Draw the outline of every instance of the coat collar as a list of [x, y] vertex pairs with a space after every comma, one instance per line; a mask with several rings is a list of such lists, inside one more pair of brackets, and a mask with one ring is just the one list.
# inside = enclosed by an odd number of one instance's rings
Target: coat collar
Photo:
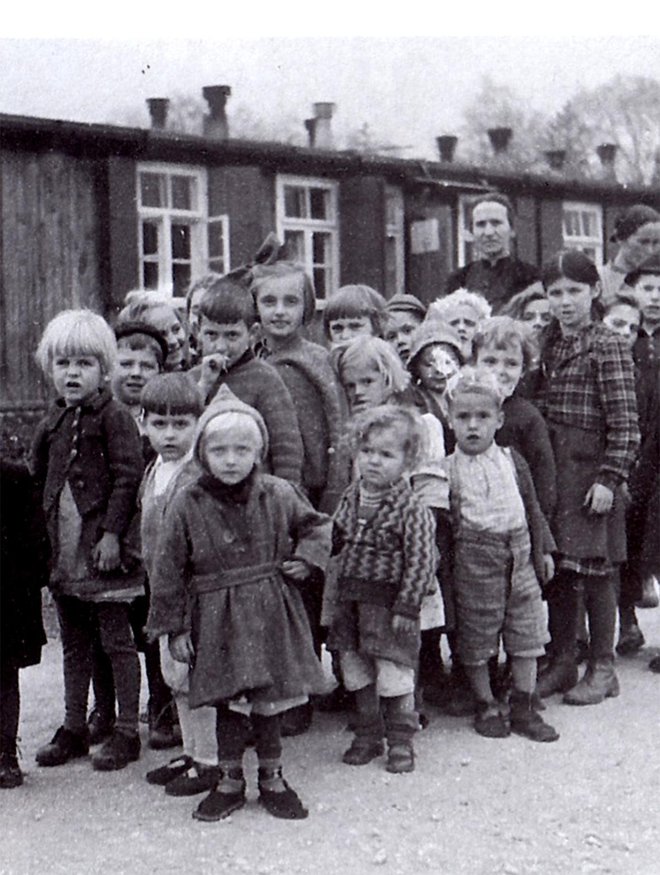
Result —
[[[90, 400], [79, 406], [82, 412], [87, 413], [96, 413], [103, 409], [112, 399], [110, 388], [104, 387]], [[71, 407], [66, 405], [64, 399], [60, 397], [53, 404], [48, 415], [47, 428], [52, 429], [56, 428], [65, 417], [69, 411], [75, 410], [76, 406]]]

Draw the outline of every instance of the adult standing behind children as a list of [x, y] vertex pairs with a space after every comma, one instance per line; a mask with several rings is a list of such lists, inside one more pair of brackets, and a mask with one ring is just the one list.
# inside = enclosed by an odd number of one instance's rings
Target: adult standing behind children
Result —
[[472, 236], [480, 258], [452, 273], [446, 282], [445, 295], [461, 288], [482, 294], [490, 304], [494, 314], [512, 297], [537, 282], [540, 289], [540, 273], [536, 267], [511, 255], [512, 242], [515, 235], [513, 206], [508, 197], [495, 191], [478, 197], [473, 203], [471, 220]]

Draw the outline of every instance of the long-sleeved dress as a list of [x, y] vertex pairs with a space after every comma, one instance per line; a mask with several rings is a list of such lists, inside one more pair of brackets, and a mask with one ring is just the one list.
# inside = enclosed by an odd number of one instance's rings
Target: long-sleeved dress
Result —
[[279, 478], [256, 473], [240, 492], [228, 490], [207, 474], [177, 494], [165, 516], [154, 559], [148, 633], [153, 636], [191, 632], [195, 656], [190, 682], [190, 707], [229, 701], [245, 695], [250, 701], [275, 702], [325, 690], [323, 671], [313, 648], [309, 625], [297, 585], [281, 573], [280, 566], [284, 559], [302, 559], [315, 568], [324, 568], [330, 552], [331, 524], [328, 517], [315, 511], [298, 488]]

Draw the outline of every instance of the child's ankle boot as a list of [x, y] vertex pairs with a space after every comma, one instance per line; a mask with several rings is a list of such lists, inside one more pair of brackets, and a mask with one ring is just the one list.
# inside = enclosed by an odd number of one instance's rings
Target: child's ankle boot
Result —
[[572, 705], [589, 705], [601, 703], [606, 698], [619, 696], [619, 683], [614, 667], [614, 657], [607, 657], [590, 661], [583, 678], [571, 689], [564, 695], [563, 702]]
[[576, 661], [573, 653], [561, 653], [556, 656], [543, 674], [539, 678], [537, 686], [537, 693], [542, 699], [559, 692], [565, 692], [571, 689], [577, 683], [578, 673]]
[[192, 815], [194, 819], [206, 822], [218, 821], [227, 817], [244, 806], [246, 799], [246, 787], [242, 767], [227, 768], [220, 766], [218, 770], [218, 780], [215, 786], [202, 801]]
[[510, 697], [510, 725], [511, 731], [524, 736], [538, 742], [550, 742], [558, 740], [559, 736], [555, 729], [543, 720], [536, 709], [533, 694], [513, 690]]
[[62, 725], [48, 744], [41, 747], [36, 754], [36, 762], [41, 766], [50, 767], [60, 765], [74, 758], [86, 756], [89, 752], [89, 742], [88, 731], [86, 727], [80, 734], [73, 732]]
[[378, 714], [358, 714], [353, 717], [353, 726], [355, 733], [352, 743], [343, 755], [342, 760], [345, 764], [357, 766], [367, 764], [376, 757], [381, 756], [384, 752], [383, 738], [385, 729], [382, 717]]
[[387, 771], [395, 774], [413, 772], [415, 763], [413, 744], [413, 737], [419, 725], [419, 719], [417, 713], [413, 711], [400, 713], [387, 718], [385, 723], [388, 748], [386, 767]]

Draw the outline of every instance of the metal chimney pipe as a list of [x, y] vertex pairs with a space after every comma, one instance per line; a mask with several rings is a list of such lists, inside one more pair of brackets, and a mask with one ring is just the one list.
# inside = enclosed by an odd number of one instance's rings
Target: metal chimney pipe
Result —
[[514, 131], [509, 127], [496, 127], [494, 128], [488, 129], [487, 133], [492, 147], [495, 154], [498, 155], [506, 153]]
[[613, 143], [603, 143], [598, 146], [596, 150], [599, 158], [601, 162], [604, 173], [604, 178], [616, 181], [615, 161], [618, 145]]
[[327, 149], [333, 149], [335, 146], [331, 122], [333, 116], [336, 108], [336, 104], [331, 102], [317, 102], [312, 105], [315, 115], [314, 138], [314, 144], [316, 148]]
[[148, 98], [146, 101], [150, 116], [152, 130], [164, 130], [166, 126], [170, 100], [166, 98]]
[[229, 138], [229, 127], [226, 112], [226, 102], [231, 93], [231, 87], [227, 85], [203, 86], [202, 93], [209, 107], [210, 113], [204, 116], [203, 123], [203, 132], [206, 137], [222, 140]]
[[458, 143], [458, 137], [454, 135], [443, 135], [436, 137], [436, 141], [440, 159], [443, 163], [452, 163], [457, 143]]
[[308, 144], [310, 148], [314, 148], [316, 139], [316, 128], [317, 118], [309, 118], [304, 120], [304, 124], [307, 131], [308, 137]]

